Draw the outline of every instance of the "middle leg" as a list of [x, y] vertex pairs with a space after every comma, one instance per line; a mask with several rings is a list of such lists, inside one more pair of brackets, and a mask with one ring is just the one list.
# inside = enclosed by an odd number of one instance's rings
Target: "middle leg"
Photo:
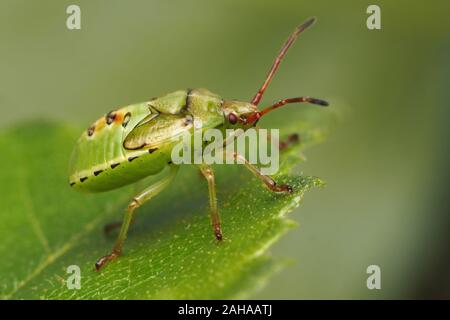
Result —
[[216, 239], [220, 241], [223, 239], [222, 233], [221, 229], [220, 218], [217, 206], [217, 201], [215, 185], [214, 173], [210, 165], [202, 164], [199, 167], [201, 172], [206, 179], [208, 183], [209, 194], [210, 206], [210, 210], [211, 222]]

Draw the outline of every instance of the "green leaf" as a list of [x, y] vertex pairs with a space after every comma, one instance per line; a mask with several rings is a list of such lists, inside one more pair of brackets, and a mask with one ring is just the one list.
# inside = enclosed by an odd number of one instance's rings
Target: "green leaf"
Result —
[[[81, 194], [70, 189], [66, 176], [67, 164], [72, 147], [81, 130], [72, 126], [38, 122], [21, 125], [0, 133], [0, 147], [2, 154], [0, 161], [0, 233], [2, 237], [0, 244], [0, 297], [4, 299], [107, 299], [185, 298], [192, 299], [223, 298], [245, 298], [264, 283], [269, 275], [285, 264], [272, 258], [266, 253], [269, 246], [295, 224], [284, 216], [299, 205], [305, 191], [321, 184], [320, 179], [299, 174], [286, 174], [303, 159], [297, 155], [304, 146], [321, 140], [324, 132], [319, 128], [302, 128], [298, 124], [303, 141], [281, 157], [283, 167], [277, 180], [290, 183], [294, 188], [294, 194], [274, 194], [268, 191], [241, 166], [217, 166], [218, 196], [225, 240], [217, 244], [210, 229], [206, 183], [195, 168], [188, 166], [182, 167], [174, 183], [160, 195], [137, 211], [136, 222], [131, 228], [123, 256], [98, 273], [92, 269], [98, 257], [109, 252], [116, 236], [105, 236], [102, 231], [104, 224], [122, 218], [123, 211], [137, 187], [132, 186], [101, 194]], [[66, 285], [67, 269], [71, 264], [81, 267], [81, 290], [69, 290]]]

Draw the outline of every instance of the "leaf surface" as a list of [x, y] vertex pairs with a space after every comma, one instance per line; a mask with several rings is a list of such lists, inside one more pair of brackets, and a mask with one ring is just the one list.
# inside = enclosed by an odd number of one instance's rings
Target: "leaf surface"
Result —
[[[43, 122], [32, 122], [0, 132], [0, 149], [2, 153], [0, 160], [0, 233], [2, 237], [0, 244], [0, 298], [5, 299], [173, 299], [246, 298], [266, 281], [270, 275], [284, 264], [270, 257], [266, 250], [295, 223], [285, 218], [286, 214], [297, 207], [306, 191], [323, 183], [317, 178], [291, 172], [303, 159], [299, 154], [304, 147], [323, 139], [324, 129], [320, 126], [296, 124], [295, 129], [301, 134], [302, 142], [281, 155], [281, 169], [277, 181], [290, 183], [295, 191], [291, 194], [272, 194], [242, 166], [215, 166], [220, 211], [223, 225], [224, 241], [218, 244], [211, 231], [208, 213], [208, 195], [206, 182], [195, 167], [189, 166], [182, 167], [174, 183], [154, 199], [138, 209], [135, 223], [130, 229], [123, 256], [99, 273], [93, 270], [94, 263], [98, 257], [109, 252], [117, 235], [105, 236], [101, 230], [106, 223], [121, 219], [127, 203], [138, 189], [132, 186], [101, 194], [81, 194], [70, 189], [67, 179], [67, 164], [73, 144], [80, 132], [79, 127]], [[81, 290], [68, 290], [66, 281], [70, 275], [66, 272], [69, 265], [78, 265], [81, 270]], [[138, 186], [145, 186], [145, 181]]]

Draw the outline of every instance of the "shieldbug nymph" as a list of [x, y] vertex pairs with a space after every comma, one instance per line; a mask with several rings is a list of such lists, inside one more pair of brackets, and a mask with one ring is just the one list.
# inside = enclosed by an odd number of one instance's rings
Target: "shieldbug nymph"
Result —
[[[171, 161], [171, 151], [174, 147], [174, 138], [193, 129], [193, 123], [198, 119], [204, 127], [200, 129], [216, 128], [222, 130], [229, 128], [247, 130], [255, 126], [259, 119], [271, 111], [284, 105], [292, 103], [309, 103], [322, 106], [329, 105], [326, 101], [306, 96], [283, 99], [261, 110], [257, 106], [286, 53], [302, 32], [314, 23], [315, 19], [311, 18], [296, 28], [284, 44], [272, 65], [261, 87], [250, 102], [223, 99], [219, 96], [205, 89], [179, 90], [145, 102], [130, 105], [110, 112], [91, 125], [78, 139], [71, 157], [69, 173], [69, 184], [73, 189], [90, 192], [101, 192], [117, 188], [137, 181], [151, 175], [155, 175], [167, 167], [171, 168], [168, 175], [136, 195], [128, 205], [121, 225], [109, 225], [106, 229], [121, 226], [117, 240], [110, 254], [100, 257], [94, 266], [98, 270], [121, 255], [129, 227], [136, 209], [162, 191], [174, 178], [179, 166]], [[207, 181], [210, 195], [210, 214], [214, 236], [219, 242], [223, 238], [221, 229], [219, 213], [217, 208], [214, 175], [211, 165], [199, 164], [198, 168]], [[233, 153], [233, 157], [241, 159], [249, 170], [274, 192], [292, 192], [290, 185], [279, 185], [270, 177], [261, 173], [257, 167], [245, 160], [241, 154]]]

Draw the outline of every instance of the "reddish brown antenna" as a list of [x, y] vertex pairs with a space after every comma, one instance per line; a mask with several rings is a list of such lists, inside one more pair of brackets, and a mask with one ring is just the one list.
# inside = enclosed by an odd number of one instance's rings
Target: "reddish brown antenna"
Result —
[[308, 20], [301, 25], [297, 27], [289, 37], [282, 47], [269, 72], [266, 77], [265, 81], [259, 90], [253, 98], [251, 102], [254, 105], [258, 105], [262, 97], [270, 82], [277, 70], [280, 64], [286, 53], [291, 46], [296, 40], [298, 38], [299, 34], [312, 25], [317, 19], [313, 17]]

